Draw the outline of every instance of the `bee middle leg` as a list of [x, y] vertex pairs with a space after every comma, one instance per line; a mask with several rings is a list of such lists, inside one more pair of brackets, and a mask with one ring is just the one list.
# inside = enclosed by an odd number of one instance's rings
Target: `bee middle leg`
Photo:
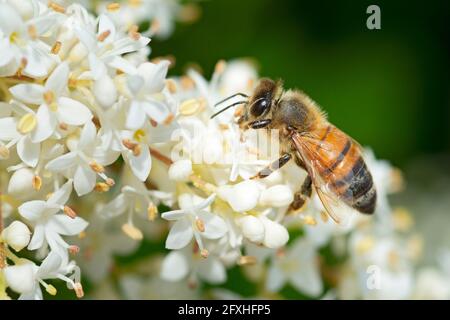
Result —
[[251, 179], [259, 179], [264, 178], [268, 176], [272, 173], [280, 168], [286, 164], [292, 157], [293, 156], [289, 153], [284, 153], [279, 159], [274, 161], [268, 166], [263, 169], [256, 174], [255, 176], [251, 177]]
[[301, 187], [301, 189], [294, 194], [294, 199], [290, 205], [288, 210], [289, 214], [297, 211], [303, 207], [307, 199], [311, 197], [312, 191], [312, 180], [310, 176], [308, 175], [305, 179]]

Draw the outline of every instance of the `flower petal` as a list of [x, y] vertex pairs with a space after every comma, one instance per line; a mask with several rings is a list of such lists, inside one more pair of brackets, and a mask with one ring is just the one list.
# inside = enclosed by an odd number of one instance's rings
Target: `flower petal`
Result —
[[42, 247], [44, 243], [45, 237], [45, 226], [42, 224], [37, 224], [34, 229], [33, 235], [27, 248], [30, 250], [36, 250]]
[[76, 165], [77, 154], [74, 152], [69, 152], [48, 162], [45, 168], [50, 171], [59, 172], [66, 170]]
[[90, 110], [83, 104], [73, 99], [65, 97], [60, 97], [58, 100], [58, 114], [60, 122], [66, 123], [70, 125], [76, 125], [74, 126], [82, 125], [86, 123], [91, 120], [93, 116]]
[[55, 117], [51, 114], [49, 109], [46, 104], [42, 104], [37, 111], [36, 116], [37, 124], [36, 122], [36, 127], [30, 134], [31, 141], [35, 143], [44, 141], [53, 133], [56, 126], [56, 121]]
[[227, 226], [224, 220], [220, 216], [204, 211], [197, 213], [199, 219], [203, 220], [205, 228], [204, 232], [201, 233], [201, 235], [209, 239], [217, 239], [221, 237], [228, 231]]
[[171, 221], [181, 219], [181, 218], [186, 216], [186, 215], [185, 211], [181, 210], [171, 210], [173, 211], [169, 211], [162, 213], [161, 217], [164, 219]]
[[48, 78], [45, 84], [45, 87], [46, 91], [52, 91], [56, 96], [60, 96], [63, 92], [66, 87], [68, 80], [70, 71], [69, 66], [67, 62], [64, 62], [60, 64], [54, 70]]
[[81, 150], [89, 149], [94, 147], [96, 135], [96, 128], [92, 121], [88, 121], [84, 126], [80, 135], [80, 138], [78, 144], [78, 149]]
[[162, 123], [168, 117], [169, 113], [167, 106], [163, 103], [154, 99], [148, 98], [147, 99], [147, 100], [140, 103], [141, 107], [147, 115], [149, 117], [159, 123]]
[[52, 250], [43, 261], [39, 267], [37, 274], [39, 277], [45, 279], [45, 276], [50, 274], [56, 272], [61, 265], [63, 261], [62, 262], [62, 257]]
[[276, 265], [272, 265], [269, 270], [266, 282], [266, 289], [272, 292], [277, 292], [282, 288], [286, 281], [285, 277], [283, 273]]
[[17, 128], [17, 123], [15, 119], [12, 117], [8, 117], [6, 118], [1, 118], [0, 121], [0, 129], [1, 127], [0, 134], [0, 140], [7, 141], [9, 141], [20, 137], [20, 135], [17, 131], [16, 126]]
[[26, 164], [31, 167], [35, 167], [37, 164], [39, 159], [40, 151], [40, 143], [34, 143], [32, 142], [30, 137], [27, 135], [28, 136], [24, 136], [18, 141], [17, 146], [17, 151], [18, 155], [22, 161]]
[[224, 265], [216, 258], [211, 257], [198, 263], [198, 274], [201, 279], [203, 279], [212, 284], [218, 284], [222, 283], [226, 281], [226, 271]]
[[80, 233], [88, 226], [88, 222], [83, 219], [79, 217], [71, 218], [66, 215], [62, 214], [57, 214], [50, 218], [46, 227], [57, 233], [62, 235], [71, 236], [76, 235]]
[[128, 150], [124, 152], [127, 161], [133, 173], [139, 180], [144, 181], [146, 180], [150, 172], [152, 163], [149, 149], [144, 145], [139, 156], [134, 156], [132, 152], [128, 151]]
[[71, 194], [72, 190], [72, 180], [68, 180], [63, 186], [56, 191], [48, 198], [47, 203], [50, 204], [55, 204], [61, 206], [63, 206], [68, 200]]
[[186, 246], [191, 240], [193, 236], [193, 231], [191, 225], [187, 219], [181, 219], [176, 221], [170, 230], [169, 234], [166, 240], [166, 249], [180, 249]]
[[165, 257], [162, 263], [161, 269], [161, 273], [160, 275], [162, 279], [169, 281], [179, 281], [186, 277], [189, 271], [189, 264], [187, 260], [185, 255], [181, 252], [177, 251], [172, 251]]
[[19, 213], [25, 218], [31, 221], [36, 221], [42, 217], [44, 213], [47, 208], [47, 205], [45, 201], [39, 200], [34, 200], [23, 203], [18, 209]]
[[131, 103], [130, 108], [127, 115], [126, 123], [126, 127], [130, 129], [138, 129], [142, 127], [143, 126], [146, 119], [146, 115], [144, 111], [141, 107], [140, 102], [133, 100]]
[[93, 171], [87, 166], [79, 165], [76, 170], [74, 177], [74, 187], [79, 197], [90, 192], [94, 188], [96, 180], [96, 173]]
[[37, 84], [19, 84], [14, 86], [9, 89], [12, 95], [17, 99], [26, 103], [35, 104], [39, 104], [43, 103], [43, 95], [46, 89], [42, 86]]

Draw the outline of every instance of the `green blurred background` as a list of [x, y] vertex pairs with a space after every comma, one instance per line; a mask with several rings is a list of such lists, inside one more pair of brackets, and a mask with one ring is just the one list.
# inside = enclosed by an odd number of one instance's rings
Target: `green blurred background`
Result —
[[[449, 60], [450, 56], [450, 2], [352, 1], [348, 0], [332, 1], [215, 0], [197, 2], [202, 11], [200, 19], [191, 25], [177, 25], [175, 32], [167, 41], [152, 40], [152, 56], [173, 54], [177, 59], [171, 74], [181, 74], [191, 62], [201, 66], [205, 75], [209, 77], [217, 60], [244, 57], [253, 58], [258, 63], [260, 75], [284, 79], [286, 87], [297, 87], [306, 92], [324, 108], [332, 122], [364, 145], [371, 145], [378, 157], [388, 159], [396, 166], [404, 167], [410, 159], [425, 155], [449, 152], [450, 140], [450, 94]], [[375, 3], [381, 7], [381, 30], [370, 30], [366, 29], [367, 7]]]

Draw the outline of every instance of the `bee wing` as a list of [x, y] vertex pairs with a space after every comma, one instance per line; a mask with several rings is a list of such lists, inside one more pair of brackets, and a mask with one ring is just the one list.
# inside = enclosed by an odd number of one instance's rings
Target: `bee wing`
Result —
[[[332, 191], [330, 184], [321, 177], [319, 173], [323, 169], [324, 165], [321, 159], [324, 156], [317, 151], [319, 148], [328, 152], [333, 152], [334, 147], [328, 143], [309, 137], [303, 137], [295, 133], [292, 137], [299, 156], [305, 164], [306, 169], [312, 180], [314, 189], [328, 214], [337, 224], [344, 226], [348, 225], [356, 214], [356, 211], [345, 203], [338, 194]], [[337, 180], [332, 172], [330, 174], [330, 181], [335, 181]], [[346, 197], [352, 196], [347, 193]]]

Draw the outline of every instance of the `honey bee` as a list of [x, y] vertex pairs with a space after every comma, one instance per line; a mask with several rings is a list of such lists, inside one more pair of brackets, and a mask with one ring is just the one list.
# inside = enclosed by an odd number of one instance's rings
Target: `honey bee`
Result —
[[326, 116], [316, 104], [303, 92], [296, 90], [284, 90], [281, 81], [262, 78], [251, 96], [238, 93], [218, 103], [222, 103], [235, 96], [243, 96], [245, 100], [234, 103], [216, 113], [212, 117], [235, 105], [241, 104], [243, 108], [237, 122], [241, 129], [275, 129], [279, 130], [281, 150], [280, 158], [256, 174], [253, 178], [258, 179], [264, 178], [287, 163], [293, 158], [297, 164], [308, 173], [300, 189], [294, 194], [294, 199], [289, 208], [291, 212], [299, 211], [315, 189], [325, 209], [333, 220], [340, 224], [345, 218], [343, 212], [347, 212], [351, 208], [365, 214], [372, 214], [375, 210], [377, 195], [372, 176], [362, 156], [362, 149], [358, 143], [327, 120]]

